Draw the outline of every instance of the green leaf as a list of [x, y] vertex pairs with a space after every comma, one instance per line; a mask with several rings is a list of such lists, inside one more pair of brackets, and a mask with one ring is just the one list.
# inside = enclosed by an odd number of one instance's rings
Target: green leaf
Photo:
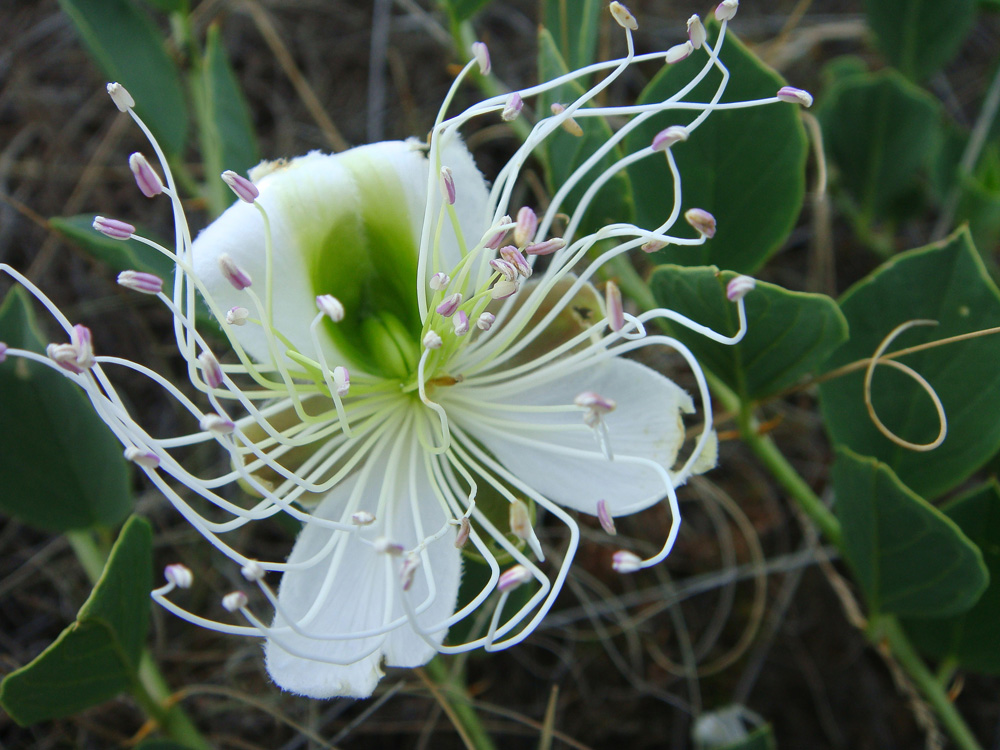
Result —
[[938, 0], [866, 0], [865, 5], [869, 25], [875, 33], [878, 46], [890, 63], [915, 80], [925, 79], [945, 65], [954, 57], [973, 24], [975, 16], [975, 0], [949, 0], [945, 3]]
[[146, 4], [158, 10], [169, 13], [187, 13], [189, 4], [189, 0], [144, 0]]
[[441, 4], [447, 8], [449, 14], [454, 22], [459, 23], [467, 20], [471, 18], [492, 1], [490, 0], [441, 0]]
[[143, 518], [133, 517], [124, 525], [100, 579], [79, 612], [76, 621], [62, 632], [58, 639], [29, 664], [9, 674], [0, 685], [0, 704], [17, 723], [23, 726], [72, 714], [105, 701], [128, 689], [136, 682], [139, 660], [148, 629], [149, 611], [149, 593], [152, 587], [152, 534], [150, 525]]
[[[4, 478], [4, 487], [0, 495], [0, 509], [30, 525], [53, 531], [115, 525], [132, 510], [128, 471], [120, 443], [94, 411], [84, 393], [65, 376], [43, 365], [9, 354], [0, 367], [0, 451], [0, 473]], [[15, 286], [0, 307], [0, 339], [10, 347], [44, 353], [46, 339], [40, 333], [27, 292]]]
[[837, 168], [840, 183], [856, 203], [859, 222], [865, 227], [911, 207], [917, 175], [928, 153], [933, 152], [939, 139], [938, 124], [941, 107], [935, 99], [894, 71], [888, 70], [868, 76], [851, 76], [842, 79], [827, 91], [816, 112], [822, 126], [826, 151]]
[[[758, 282], [756, 288], [745, 298], [749, 331], [742, 341], [734, 346], [716, 343], [706, 337], [675, 324], [670, 325], [671, 332], [692, 350], [699, 362], [747, 401], [764, 398], [794, 384], [805, 374], [818, 368], [836, 347], [847, 339], [847, 324], [836, 303], [824, 295], [795, 292], [764, 282]], [[657, 267], [650, 281], [650, 287], [659, 304], [727, 336], [738, 331], [737, 306], [726, 298], [725, 285], [736, 275], [730, 272], [721, 273], [714, 267], [689, 268], [671, 265]]]
[[[119, 82], [127, 88], [136, 102], [135, 111], [143, 118], [168, 154], [179, 154], [183, 149], [187, 136], [188, 116], [179, 70], [165, 50], [161, 35], [145, 14], [130, 0], [59, 0], [60, 7], [69, 16], [93, 59], [110, 80]], [[113, 104], [107, 105], [113, 113]]]
[[[783, 244], [799, 216], [804, 197], [807, 142], [797, 106], [781, 103], [745, 109], [715, 111], [691, 134], [690, 139], [671, 148], [682, 177], [682, 212], [695, 206], [711, 212], [718, 221], [718, 234], [701, 247], [667, 247], [656, 256], [657, 261], [691, 265], [714, 265], [744, 273], [753, 273]], [[733, 102], [772, 97], [785, 82], [746, 48], [731, 32], [727, 32], [720, 57], [732, 75], [721, 102]], [[673, 203], [672, 177], [662, 155], [656, 154], [627, 168], [635, 188], [636, 224], [651, 229], [663, 223]], [[664, 101], [684, 87], [706, 64], [706, 52], [700, 51], [681, 62], [664, 68], [655, 76], [638, 99], [640, 104]], [[688, 125], [697, 113], [678, 109], [653, 116], [625, 139], [627, 152], [648, 146], [657, 132], [672, 124]], [[696, 102], [710, 102], [722, 78], [714, 68], [684, 100]], [[671, 231], [674, 235], [695, 238], [698, 234], [682, 220]], [[719, 27], [710, 23], [710, 36], [714, 41]]]
[[217, 176], [227, 169], [244, 175], [261, 161], [250, 112], [221, 42], [218, 26], [212, 25], [208, 30], [201, 74], [195, 87], [199, 108], [199, 134], [209, 189], [213, 196], [216, 213], [220, 213], [234, 200], [231, 191]]
[[[168, 283], [173, 278], [174, 264], [169, 258], [146, 245], [134, 240], [114, 240], [93, 229], [93, 215], [86, 214], [67, 217], [54, 217], [49, 220], [49, 225], [54, 229], [77, 245], [89, 255], [103, 262], [114, 271], [135, 270], [155, 274]], [[137, 233], [171, 249], [174, 243], [166, 243], [152, 236], [144, 230], [138, 228]]]
[[600, 18], [608, 4], [600, 0], [546, 0], [543, 6], [543, 26], [550, 32], [561, 56], [571, 69], [578, 69], [595, 62]]
[[[545, 166], [549, 188], [554, 193], [565, 184], [576, 169], [612, 136], [611, 128], [603, 118], [589, 117], [576, 120], [585, 134], [580, 138], [560, 129], [547, 138], [541, 146], [540, 155]], [[581, 225], [580, 232], [587, 233], [609, 223], [628, 221], [633, 217], [633, 194], [630, 179], [623, 173], [619, 173], [605, 184], [592, 200]], [[539, 76], [541, 80], [551, 80], [569, 72], [555, 41], [547, 29], [539, 29]], [[593, 167], [562, 203], [562, 212], [572, 214], [589, 184], [590, 179], [594, 179], [622, 157], [622, 149], [615, 147]], [[553, 103], [568, 104], [579, 98], [585, 91], [578, 82], [571, 82], [546, 92], [539, 97], [538, 104], [540, 113], [547, 115]]]
[[874, 613], [929, 617], [957, 614], [970, 609], [986, 589], [988, 574], [981, 552], [962, 532], [955, 523], [904, 485], [888, 467], [871, 458], [861, 456], [839, 446], [832, 473], [836, 502], [834, 509], [842, 527], [844, 554], [865, 594], [870, 610]]
[[943, 512], [980, 548], [990, 575], [990, 585], [973, 608], [953, 618], [908, 620], [904, 624], [915, 645], [928, 656], [938, 659], [954, 659], [961, 668], [992, 674], [1000, 674], [1000, 640], [996, 637], [1000, 616], [1000, 487], [995, 479], [942, 507]]
[[[927, 379], [940, 398], [948, 419], [948, 434], [942, 445], [928, 455], [903, 448], [882, 435], [870, 420], [863, 399], [863, 374], [861, 370], [824, 382], [820, 389], [825, 422], [833, 441], [887, 463], [906, 485], [926, 498], [934, 498], [959, 484], [1000, 449], [1000, 337], [994, 335], [936, 347], [900, 359]], [[832, 355], [826, 365], [831, 370], [872, 356], [885, 337], [899, 324], [916, 319], [937, 320], [939, 325], [915, 327], [902, 334], [890, 351], [1000, 325], [1000, 293], [990, 279], [965, 229], [942, 242], [898, 255], [847, 291], [839, 303], [852, 331], [850, 340]], [[930, 443], [940, 428], [933, 404], [917, 382], [893, 368], [884, 365], [875, 371], [872, 387], [872, 404], [880, 420], [898, 437], [914, 443]]]
[[189, 746], [178, 743], [172, 740], [160, 739], [151, 739], [143, 742], [136, 746], [134, 750], [190, 750]]

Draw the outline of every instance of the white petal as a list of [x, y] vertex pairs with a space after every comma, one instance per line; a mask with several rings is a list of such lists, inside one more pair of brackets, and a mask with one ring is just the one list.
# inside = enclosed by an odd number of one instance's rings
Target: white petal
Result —
[[[378, 628], [403, 616], [398, 578], [401, 558], [377, 552], [358, 537], [373, 539], [384, 536], [410, 550], [418, 543], [417, 518], [423, 526], [420, 539], [440, 529], [446, 518], [436, 499], [419, 452], [406, 445], [403, 455], [411, 458], [397, 462], [398, 470], [393, 478], [387, 459], [374, 461], [367, 482], [351, 512], [363, 510], [376, 515], [375, 523], [360, 530], [358, 535], [342, 533], [334, 548], [313, 567], [285, 572], [279, 591], [279, 602], [289, 617], [300, 618], [318, 601], [319, 608], [303, 629], [326, 634], [358, 632]], [[391, 666], [416, 666], [426, 663], [436, 652], [405, 621], [393, 631], [376, 636], [343, 640], [318, 640], [290, 632], [266, 644], [266, 665], [273, 680], [285, 690], [316, 698], [339, 696], [368, 697], [382, 675], [382, 661]], [[432, 604], [416, 618], [424, 628], [443, 620], [454, 613], [461, 574], [461, 554], [453, 545], [454, 534], [450, 530], [441, 538], [428, 544], [422, 564], [407, 595], [414, 608], [420, 606], [429, 592], [426, 575], [432, 575], [436, 593]], [[300, 533], [288, 562], [303, 562], [323, 549], [335, 532], [310, 524]], [[318, 518], [342, 520], [358, 479], [356, 475], [328, 495], [312, 514]], [[384, 480], [391, 483], [386, 489], [386, 505], [378, 508]], [[314, 657], [306, 658], [288, 653], [281, 644]], [[445, 630], [429, 635], [438, 643], [444, 640]], [[415, 465], [415, 477], [411, 485], [408, 468]], [[282, 618], [275, 617], [274, 628], [285, 624]], [[354, 662], [346, 665], [330, 664], [329, 660]], [[357, 658], [369, 650], [371, 655]]]
[[[605, 500], [612, 515], [618, 515], [627, 507], [634, 511], [653, 504], [668, 494], [663, 475], [651, 466], [629, 461], [636, 457], [652, 461], [667, 470], [673, 466], [684, 437], [681, 414], [693, 411], [691, 398], [669, 379], [642, 365], [629, 360], [615, 359], [594, 364], [574, 373], [546, 379], [546, 371], [557, 372], [551, 368], [529, 376], [514, 390], [509, 385], [462, 389], [462, 395], [475, 397], [481, 406], [456, 414], [456, 422], [480, 441], [514, 474], [547, 498], [565, 506], [596, 516], [598, 500]], [[571, 405], [576, 395], [590, 390], [617, 402], [615, 410], [604, 416], [614, 460], [607, 460], [593, 431], [583, 425], [583, 411], [544, 413], [516, 410], [517, 406]], [[567, 455], [566, 449], [586, 452], [585, 456]], [[488, 419], [503, 419], [506, 424], [498, 425]]]

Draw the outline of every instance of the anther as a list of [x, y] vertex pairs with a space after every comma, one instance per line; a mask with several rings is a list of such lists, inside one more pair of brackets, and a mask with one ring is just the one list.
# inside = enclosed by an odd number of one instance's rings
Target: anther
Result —
[[524, 247], [533, 239], [537, 229], [538, 221], [536, 213], [529, 207], [525, 206], [518, 211], [516, 224], [514, 230], [514, 242], [517, 247]]
[[119, 240], [125, 240], [129, 239], [134, 235], [136, 230], [134, 226], [126, 222], [100, 216], [96, 216], [93, 223], [93, 228], [109, 238]]
[[532, 526], [530, 516], [527, 505], [522, 500], [515, 500], [510, 504], [509, 513], [509, 524], [511, 532], [518, 538], [526, 542], [531, 549], [540, 560], [544, 559], [544, 553]]
[[424, 337], [422, 341], [423, 345], [426, 349], [432, 350], [439, 349], [443, 343], [440, 335], [431, 329]]
[[471, 44], [471, 51], [478, 65], [482, 75], [489, 75], [491, 71], [491, 62], [488, 48], [485, 43], [477, 41]]
[[694, 49], [700, 49], [704, 44], [707, 38], [706, 30], [698, 15], [694, 14], [687, 20], [687, 29], [688, 37]]
[[615, 1], [610, 4], [609, 9], [615, 20], [622, 28], [632, 31], [636, 31], [638, 27], [637, 21], [633, 14], [623, 5], [619, 2]]
[[443, 197], [448, 205], [453, 205], [456, 201], [456, 188], [452, 170], [449, 167], [445, 166], [440, 169], [440, 185]]
[[483, 312], [479, 317], [476, 324], [479, 329], [485, 331], [489, 331], [496, 319], [494, 314], [487, 312]]
[[451, 317], [458, 309], [462, 302], [463, 298], [462, 293], [453, 293], [445, 298], [436, 308], [437, 313], [445, 317]]
[[603, 530], [610, 535], [617, 535], [616, 527], [612, 516], [607, 506], [606, 500], [602, 499], [597, 502], [597, 517]]
[[489, 262], [490, 267], [502, 275], [505, 280], [510, 281], [516, 280], [518, 276], [518, 271], [511, 263], [503, 259], [494, 259]]
[[738, 0], [724, 0], [715, 8], [715, 14], [716, 20], [720, 22], [730, 20], [736, 15], [739, 5]]
[[358, 511], [352, 514], [351, 519], [354, 524], [362, 527], [371, 525], [376, 520], [374, 515], [366, 511]]
[[87, 327], [77, 324], [70, 333], [70, 343], [47, 345], [46, 354], [63, 369], [75, 374], [81, 374], [95, 365], [93, 353], [91, 332]]
[[119, 273], [117, 279], [117, 283], [122, 286], [131, 290], [146, 294], [158, 294], [162, 291], [163, 283], [161, 278], [153, 274], [132, 270], [127, 270]]
[[0, 363], [2, 363], [6, 360], [6, 356], [8, 347], [4, 342], [0, 342]]
[[595, 392], [591, 391], [586, 391], [577, 395], [574, 400], [575, 405], [587, 410], [584, 416], [584, 423], [593, 428], [597, 427], [600, 423], [603, 416], [615, 410], [616, 406], [616, 402], [612, 399], [606, 398]]
[[642, 245], [640, 248], [644, 253], [651, 253], [659, 251], [668, 245], [668, 243], [664, 241], [651, 239]]
[[400, 569], [400, 579], [403, 592], [409, 591], [413, 583], [417, 571], [421, 564], [420, 556], [411, 553], [404, 559]]
[[505, 246], [499, 250], [501, 258], [505, 260], [513, 266], [519, 274], [527, 278], [531, 276], [532, 272], [532, 268], [527, 262], [523, 255], [513, 246]]
[[431, 278], [428, 283], [430, 288], [435, 291], [439, 291], [444, 289], [447, 287], [451, 280], [450, 276], [443, 272], [436, 272]]
[[248, 600], [246, 594], [241, 591], [233, 591], [222, 598], [222, 607], [229, 612], [235, 612], [247, 606]]
[[676, 45], [667, 50], [665, 57], [666, 64], [674, 64], [682, 61], [691, 55], [694, 49], [692, 41], [688, 41], [681, 44]]
[[525, 254], [530, 255], [549, 255], [565, 247], [567, 242], [562, 238], [555, 237], [541, 242], [528, 245], [524, 250]]
[[172, 584], [179, 588], [185, 589], [190, 588], [193, 582], [193, 575], [190, 569], [182, 564], [176, 563], [165, 566], [164, 571], [164, 577], [167, 582]]
[[348, 394], [350, 387], [350, 380], [349, 371], [344, 366], [336, 366], [333, 371], [333, 377], [336, 388], [337, 395], [342, 397]]
[[238, 291], [244, 290], [252, 285], [252, 279], [248, 273], [238, 265], [230, 255], [223, 253], [218, 258], [218, 266], [224, 278]]
[[226, 316], [226, 322], [231, 325], [241, 326], [245, 324], [249, 317], [249, 311], [247, 308], [236, 306], [227, 311]]
[[470, 536], [471, 530], [471, 524], [467, 516], [463, 516], [459, 522], [459, 529], [454, 542], [454, 546], [459, 549], [465, 546]]
[[[508, 232], [507, 228], [496, 231], [488, 240], [484, 242], [484, 247], [495, 250], [498, 249], [501, 245]], [[509, 225], [512, 221], [510, 216], [505, 215], [499, 220], [499, 225]]]
[[336, 323], [343, 321], [345, 314], [345, 310], [343, 304], [333, 295], [326, 294], [324, 295], [318, 295], [315, 300], [318, 309], [331, 320]]
[[754, 278], [744, 275], [739, 275], [730, 280], [728, 284], [726, 293], [727, 297], [730, 301], [736, 301], [742, 299], [751, 291], [755, 288], [756, 282]]
[[501, 593], [505, 593], [531, 581], [533, 577], [529, 570], [522, 565], [518, 564], [513, 566], [501, 574], [498, 579], [497, 588]]
[[265, 571], [261, 565], [256, 561], [251, 560], [241, 568], [241, 575], [249, 582], [257, 582], [263, 579]]
[[517, 281], [502, 279], [495, 283], [490, 292], [492, 299], [504, 299], [512, 295], [517, 292], [519, 287]]
[[789, 86], [784, 86], [778, 91], [776, 96], [780, 101], [797, 104], [807, 108], [812, 106], [813, 98], [809, 92], [801, 89]]
[[523, 108], [523, 100], [518, 92], [513, 92], [508, 98], [501, 113], [501, 119], [506, 122], [510, 122], [516, 120], [520, 115]]
[[622, 296], [619, 288], [614, 282], [609, 280], [606, 284], [606, 301], [607, 315], [610, 328], [616, 332], [621, 330], [625, 324], [624, 312]]
[[376, 552], [390, 555], [391, 556], [398, 556], [402, 554], [405, 548], [400, 544], [393, 542], [385, 537], [379, 537], [373, 541], [373, 546]]
[[235, 429], [235, 423], [231, 420], [216, 413], [209, 413], [202, 418], [199, 423], [199, 427], [204, 431], [213, 433], [217, 435], [227, 435], [232, 433]]
[[634, 553], [624, 550], [620, 550], [615, 552], [612, 558], [612, 567], [616, 572], [623, 573], [633, 573], [642, 569], [642, 559]]
[[231, 170], [227, 170], [221, 174], [221, 178], [230, 188], [235, 193], [239, 199], [249, 204], [253, 204], [259, 196], [259, 190], [253, 182], [239, 174]]
[[469, 330], [469, 319], [465, 311], [459, 310], [453, 320], [454, 331], [457, 336], [463, 336], [467, 334]]
[[129, 165], [138, 187], [145, 197], [152, 198], [162, 193], [163, 189], [163, 184], [159, 176], [140, 152], [135, 152], [129, 158]]
[[156, 454], [150, 451], [130, 446], [124, 450], [124, 456], [127, 460], [145, 468], [154, 469], [158, 468], [160, 464], [160, 459]]
[[684, 216], [687, 223], [707, 239], [714, 238], [716, 231], [716, 221], [713, 215], [703, 209], [697, 208], [692, 208], [685, 212]]
[[[561, 121], [561, 127], [570, 134], [576, 137], [581, 137], [585, 134], [582, 128], [572, 117], [567, 117]], [[559, 103], [553, 103], [550, 108], [553, 114], [558, 116], [564, 113], [566, 109], [565, 106]]]
[[112, 83], [108, 83], [106, 89], [112, 100], [120, 112], [125, 112], [134, 107], [135, 103], [134, 99], [125, 88], [119, 83], [116, 82]]
[[198, 356], [198, 360], [202, 367], [203, 375], [207, 385], [213, 389], [220, 388], [223, 382], [223, 373], [220, 364], [214, 355], [209, 350], [205, 350]]
[[652, 141], [651, 146], [654, 151], [660, 152], [664, 151], [677, 143], [688, 140], [689, 132], [686, 127], [675, 125], [662, 130], [655, 135]]

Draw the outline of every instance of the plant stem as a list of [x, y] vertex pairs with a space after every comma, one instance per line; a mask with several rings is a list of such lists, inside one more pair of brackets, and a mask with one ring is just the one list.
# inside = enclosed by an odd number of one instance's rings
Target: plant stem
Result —
[[[452, 721], [469, 746], [478, 750], [495, 750], [495, 746], [489, 735], [483, 727], [470, 701], [461, 676], [453, 676], [446, 667], [441, 657], [436, 657], [422, 669], [429, 687], [439, 701], [442, 708]], [[442, 690], [436, 690], [439, 686]]]
[[[211, 750], [211, 746], [200, 733], [180, 705], [166, 706], [171, 692], [148, 650], [144, 648], [141, 654], [136, 677], [132, 682], [131, 694], [149, 718], [156, 722], [169, 737], [192, 750]], [[67, 540], [92, 583], [96, 584], [102, 575], [110, 550], [99, 545], [92, 531], [67, 531]]]
[[871, 620], [868, 636], [874, 645], [887, 644], [893, 657], [906, 672], [923, 696], [934, 710], [942, 724], [959, 748], [963, 750], [983, 750], [958, 711], [949, 699], [945, 689], [916, 652], [897, 620], [892, 616], [880, 616]]

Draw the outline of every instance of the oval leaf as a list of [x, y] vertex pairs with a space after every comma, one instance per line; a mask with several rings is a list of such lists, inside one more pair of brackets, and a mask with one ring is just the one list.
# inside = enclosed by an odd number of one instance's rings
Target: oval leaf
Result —
[[582, 68], [595, 61], [599, 27], [602, 13], [607, 7], [607, 3], [602, 0], [574, 0], [570, 2], [563, 0], [546, 0], [543, 6], [543, 25], [551, 34], [562, 57], [572, 69]]
[[0, 685], [0, 704], [16, 722], [23, 726], [72, 714], [105, 701], [130, 688], [137, 678], [139, 659], [148, 629], [149, 611], [149, 595], [152, 585], [152, 534], [150, 525], [143, 518], [133, 517], [126, 523], [113, 549], [101, 577], [73, 623], [51, 645], [29, 664], [9, 674]]
[[[823, 383], [820, 389], [825, 422], [833, 441], [888, 464], [906, 485], [925, 497], [934, 498], [962, 482], [1000, 449], [1000, 336], [994, 335], [929, 349], [900, 359], [928, 380], [940, 398], [948, 419], [948, 434], [943, 444], [929, 455], [901, 447], [880, 433], [869, 418], [863, 399], [863, 372], [859, 370]], [[872, 356], [884, 338], [900, 323], [917, 319], [937, 320], [939, 325], [916, 327], [906, 332], [890, 347], [890, 351], [1000, 325], [1000, 293], [989, 277], [965, 230], [940, 243], [897, 256], [851, 288], [839, 302], [852, 331], [850, 340], [833, 354], [826, 365], [830, 370]], [[872, 403], [881, 421], [897, 436], [914, 443], [928, 443], [936, 437], [939, 427], [934, 405], [916, 382], [895, 369], [882, 365], [873, 376]]]
[[[4, 478], [4, 487], [0, 495], [0, 509], [35, 527], [56, 531], [115, 525], [128, 515], [132, 507], [128, 471], [120, 443], [94, 411], [82, 391], [60, 373], [40, 364], [10, 355], [0, 365], [0, 473]], [[45, 340], [40, 333], [26, 292], [15, 286], [0, 308], [0, 339], [10, 347], [45, 352]]]
[[[803, 375], [816, 369], [847, 337], [847, 324], [836, 303], [824, 295], [793, 292], [765, 282], [758, 282], [757, 286], [746, 298], [748, 331], [744, 339], [735, 346], [720, 344], [678, 325], [671, 325], [671, 332], [691, 349], [701, 364], [722, 380], [746, 401], [764, 398], [796, 383]], [[659, 303], [725, 335], [733, 335], [738, 329], [737, 307], [725, 297], [726, 283], [736, 275], [731, 272], [720, 273], [716, 267], [688, 268], [664, 264], [656, 269], [650, 281], [650, 288]]]
[[911, 78], [922, 80], [937, 71], [954, 57], [972, 26], [975, 16], [975, 0], [949, 0], [945, 3], [938, 0], [866, 0], [865, 7], [869, 24], [876, 35], [878, 46], [889, 62]]
[[[696, 206], [711, 212], [718, 221], [718, 234], [703, 246], [662, 250], [656, 259], [689, 265], [715, 265], [745, 273], [754, 272], [783, 244], [799, 216], [804, 198], [807, 141], [797, 107], [779, 103], [746, 109], [715, 111], [685, 142], [674, 145], [673, 152], [682, 177], [683, 211]], [[785, 82], [747, 49], [731, 32], [727, 32], [720, 58], [732, 75], [721, 102], [732, 102], [773, 97]], [[662, 223], [665, 209], [673, 204], [672, 178], [661, 155], [632, 164], [627, 171], [635, 186], [636, 224], [650, 229]], [[640, 95], [640, 104], [664, 101], [685, 86], [705, 64], [704, 50], [679, 63], [663, 68]], [[649, 119], [627, 136], [627, 152], [649, 145], [657, 132], [672, 124], [688, 125], [697, 113], [670, 110]], [[710, 102], [721, 77], [715, 69], [686, 97], [687, 101]], [[697, 237], [694, 231], [682, 222], [671, 231], [680, 236]], [[713, 43], [719, 28], [712, 23], [710, 33]]]
[[977, 601], [987, 586], [988, 574], [979, 548], [966, 537], [955, 523], [900, 482], [889, 468], [874, 459], [860, 456], [840, 446], [832, 473], [836, 502], [834, 510], [842, 526], [844, 554], [865, 594], [870, 610], [874, 613], [927, 617], [950, 615], [966, 611]]

